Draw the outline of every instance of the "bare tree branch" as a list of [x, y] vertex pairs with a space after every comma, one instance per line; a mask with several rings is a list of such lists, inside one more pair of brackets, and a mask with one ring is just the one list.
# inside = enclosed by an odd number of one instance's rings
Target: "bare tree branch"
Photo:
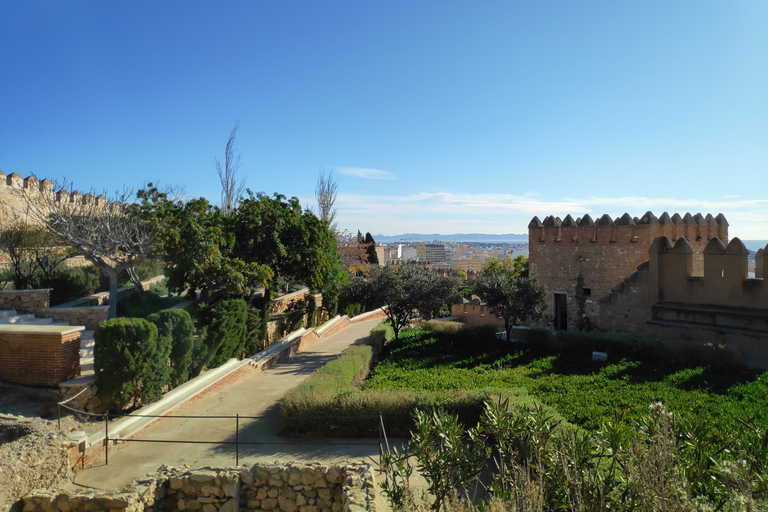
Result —
[[132, 212], [132, 190], [124, 189], [108, 199], [105, 194], [97, 196], [91, 192], [83, 195], [76, 191], [70, 193], [65, 189], [72, 184], [65, 181], [47, 188], [31, 189], [23, 188], [16, 191], [23, 199], [26, 215], [32, 220], [47, 228], [52, 234], [68, 243], [78, 252], [108, 275], [110, 279], [110, 303], [109, 318], [116, 317], [118, 275], [123, 270], [127, 270], [133, 282], [135, 275], [132, 268], [150, 255], [157, 232]]
[[315, 193], [320, 215], [320, 219], [328, 223], [331, 230], [336, 233], [336, 223], [335, 225], [336, 211], [334, 206], [337, 196], [338, 183], [335, 178], [332, 169], [326, 177], [324, 170], [321, 170], [318, 175]]
[[245, 189], [245, 180], [238, 177], [238, 173], [240, 166], [240, 155], [235, 154], [234, 144], [239, 123], [236, 123], [229, 137], [225, 151], [225, 160], [223, 168], [219, 160], [215, 158], [216, 167], [220, 180], [222, 188], [221, 193], [221, 208], [224, 213], [229, 213], [234, 210], [242, 195]]

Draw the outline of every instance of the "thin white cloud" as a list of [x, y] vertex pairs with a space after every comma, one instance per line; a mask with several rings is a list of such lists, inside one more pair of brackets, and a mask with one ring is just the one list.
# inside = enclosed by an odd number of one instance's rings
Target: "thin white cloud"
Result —
[[345, 167], [337, 167], [336, 169], [342, 174], [349, 176], [366, 179], [381, 180], [387, 180], [396, 179], [396, 175], [389, 172], [377, 169], [369, 168]]

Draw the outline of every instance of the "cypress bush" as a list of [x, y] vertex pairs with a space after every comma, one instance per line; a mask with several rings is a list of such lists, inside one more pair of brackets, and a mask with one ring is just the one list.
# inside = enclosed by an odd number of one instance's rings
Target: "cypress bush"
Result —
[[162, 380], [153, 372], [160, 364], [157, 360], [157, 326], [143, 319], [125, 318], [115, 318], [102, 323], [95, 332], [94, 363], [95, 372], [98, 380], [98, 388], [103, 402], [109, 410], [120, 411], [127, 407], [136, 407], [156, 400], [161, 396]]
[[200, 319], [205, 322], [204, 333], [196, 350], [195, 359], [195, 369], [197, 373], [206, 368], [216, 368], [231, 358], [239, 358], [243, 356], [245, 350], [248, 319], [248, 308], [246, 302], [242, 299], [229, 299], [219, 301], [200, 313]]
[[193, 334], [194, 326], [190, 314], [182, 309], [167, 309], [151, 315], [147, 319], [158, 328], [158, 343], [157, 372], [164, 378], [163, 382], [171, 388], [175, 388], [188, 380], [190, 367], [192, 363]]

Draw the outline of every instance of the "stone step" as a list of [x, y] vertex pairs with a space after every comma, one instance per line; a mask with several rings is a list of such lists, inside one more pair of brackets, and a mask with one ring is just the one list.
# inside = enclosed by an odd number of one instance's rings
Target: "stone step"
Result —
[[14, 310], [0, 310], [0, 317], [4, 317], [15, 316], [17, 315], [17, 312]]
[[5, 324], [31, 323], [36, 319], [34, 314], [18, 314], [14, 316], [8, 316], [0, 317], [0, 323]]

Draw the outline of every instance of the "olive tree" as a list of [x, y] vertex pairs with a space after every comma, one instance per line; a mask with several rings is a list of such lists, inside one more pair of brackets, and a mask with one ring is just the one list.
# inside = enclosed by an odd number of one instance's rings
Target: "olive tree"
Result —
[[484, 264], [475, 281], [475, 291], [486, 304], [494, 315], [503, 320], [507, 339], [511, 339], [511, 331], [518, 321], [524, 321], [529, 318], [538, 318], [545, 308], [546, 289], [538, 283], [538, 276], [535, 269], [528, 270], [527, 260], [524, 256], [520, 256], [514, 260], [506, 259], [504, 261], [492, 260]]
[[351, 284], [351, 295], [363, 302], [380, 304], [393, 328], [396, 340], [399, 340], [399, 332], [418, 314], [427, 319], [437, 317], [443, 308], [457, 300], [461, 279], [455, 274], [445, 277], [437, 275], [434, 271], [424, 268], [416, 263], [406, 263], [399, 266], [391, 265], [374, 268], [370, 276], [357, 278]]

